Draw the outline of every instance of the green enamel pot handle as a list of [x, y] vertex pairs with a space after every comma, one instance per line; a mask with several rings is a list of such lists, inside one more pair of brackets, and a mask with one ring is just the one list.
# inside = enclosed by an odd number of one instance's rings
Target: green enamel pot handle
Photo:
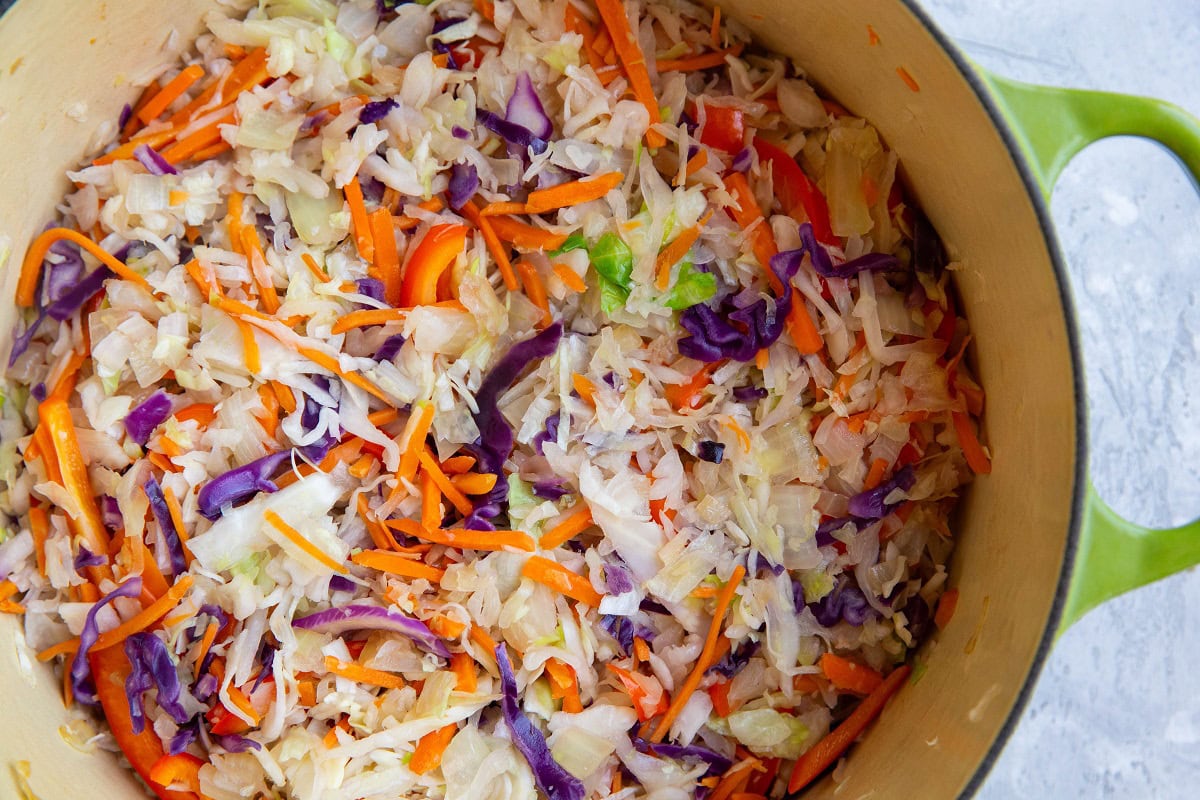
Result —
[[[1108, 93], [1037, 86], [1014, 81], [980, 70], [1011, 126], [1047, 200], [1066, 163], [1086, 146], [1105, 137], [1126, 135], [1147, 138], [1161, 143], [1183, 163], [1200, 187], [1200, 121], [1175, 105], [1149, 98]], [[1062, 620], [1060, 632], [1097, 605], [1120, 594], [1200, 563], [1200, 520], [1169, 530], [1147, 529], [1124, 520], [1105, 504], [1089, 481], [1086, 494], [1076, 560]]]

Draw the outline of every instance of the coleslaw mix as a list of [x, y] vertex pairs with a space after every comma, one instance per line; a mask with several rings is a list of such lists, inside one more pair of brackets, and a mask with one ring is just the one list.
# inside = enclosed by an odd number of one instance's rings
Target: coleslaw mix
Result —
[[947, 521], [960, 487], [991, 464], [976, 432], [984, 395], [961, 358], [971, 338], [949, 292], [948, 262], [937, 235], [897, 181], [897, 159], [870, 124], [817, 93], [792, 63], [754, 48], [738, 23], [685, 1], [262, 0], [224, 3], [182, 62], [164, 52], [140, 99], [109, 127], [105, 149], [67, 176], [73, 185], [23, 261], [16, 301], [25, 310], [6, 357], [0, 453], [0, 612], [24, 615], [24, 647], [60, 669], [74, 747], [119, 751], [159, 798], [515, 799], [776, 797], [833, 766], [910, 674], [913, 648], [954, 613], [945, 567], [954, 541]]

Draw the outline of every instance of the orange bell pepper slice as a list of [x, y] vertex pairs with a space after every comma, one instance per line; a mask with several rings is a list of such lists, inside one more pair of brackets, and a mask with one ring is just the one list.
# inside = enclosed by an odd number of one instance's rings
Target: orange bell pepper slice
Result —
[[453, 264], [458, 255], [463, 252], [466, 243], [467, 227], [460, 225], [443, 224], [435, 226], [428, 231], [417, 246], [404, 270], [400, 289], [399, 302], [401, 307], [410, 307], [422, 305], [431, 305], [438, 302], [437, 291], [440, 278]]

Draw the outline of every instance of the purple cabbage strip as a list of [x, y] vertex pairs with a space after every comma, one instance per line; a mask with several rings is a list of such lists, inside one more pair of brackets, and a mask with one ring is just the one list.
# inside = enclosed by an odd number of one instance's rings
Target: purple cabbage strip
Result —
[[180, 703], [181, 688], [175, 665], [163, 641], [152, 633], [138, 632], [125, 639], [124, 650], [133, 669], [125, 681], [125, 689], [129, 704], [133, 734], [140, 734], [145, 728], [146, 721], [143, 694], [153, 687], [157, 689], [156, 703], [177, 723], [182, 724], [189, 720], [190, 716]]
[[745, 173], [749, 171], [753, 163], [753, 150], [750, 148], [744, 148], [734, 156], [731, 165], [731, 169], [735, 171]]
[[41, 324], [47, 316], [43, 309], [25, 328], [20, 334], [16, 334], [14, 325], [13, 342], [8, 361], [8, 368], [13, 367], [19, 357], [26, 352]]
[[903, 502], [885, 503], [886, 498], [895, 490], [907, 491], [914, 485], [916, 478], [912, 465], [907, 465], [896, 473], [890, 480], [885, 481], [875, 488], [852, 496], [849, 501], [849, 514], [864, 519], [879, 519], [886, 516]]
[[852, 517], [841, 517], [823, 521], [818, 527], [815, 534], [816, 543], [819, 547], [832, 546], [836, 540], [833, 534], [849, 523], [855, 523], [856, 530], [860, 530], [868, 524], [863, 520]]
[[454, 70], [460, 70], [461, 66], [458, 62], [453, 51], [449, 45], [439, 39], [432, 42], [433, 50], [437, 53], [447, 56], [447, 68]]
[[746, 386], [736, 387], [733, 391], [733, 395], [736, 400], [743, 403], [751, 402], [755, 400], [762, 399], [768, 396], [768, 392], [764, 387]]
[[71, 666], [71, 685], [74, 698], [83, 705], [95, 706], [98, 702], [91, 680], [90, 666], [87, 655], [99, 635], [99, 631], [96, 616], [102, 608], [118, 598], [134, 598], [140, 596], [142, 589], [142, 580], [140, 576], [134, 576], [122, 583], [95, 603], [87, 613], [84, 625], [80, 635], [80, 644]]
[[117, 126], [118, 130], [123, 129], [130, 119], [131, 119], [133, 110], [131, 104], [125, 103], [122, 108], [118, 118], [118, 124]]
[[640, 752], [655, 756], [679, 760], [686, 759], [703, 760], [708, 766], [705, 776], [724, 774], [732, 765], [731, 759], [707, 748], [697, 745], [684, 746], [665, 743], [653, 743], [636, 736], [632, 740], [634, 747]]
[[379, 122], [387, 116], [391, 111], [400, 105], [392, 98], [367, 103], [360, 111], [359, 120], [360, 124], [367, 124]]
[[560, 423], [560, 413], [556, 412], [547, 417], [544, 430], [535, 435], [532, 441], [532, 445], [538, 454], [543, 456], [545, 443], [553, 441], [557, 441]]
[[456, 163], [451, 166], [448, 188], [448, 199], [450, 207], [456, 211], [461, 209], [479, 190], [480, 184], [477, 169], [473, 164], [465, 163]]
[[203, 631], [208, 625], [200, 625], [201, 618], [205, 616], [209, 617], [211, 621], [215, 621], [218, 625], [218, 630], [225, 628], [229, 621], [229, 616], [222, 608], [214, 604], [205, 604], [197, 611], [189, 638], [190, 642], [201, 638]]
[[[193, 694], [196, 699], [201, 702], [206, 702], [215, 695], [219, 687], [219, 683], [215, 676], [209, 672], [205, 672], [196, 682], [193, 690]], [[202, 668], [206, 668], [209, 663], [206, 657], [206, 661]]]
[[491, 131], [505, 139], [509, 143], [522, 148], [531, 148], [535, 154], [539, 155], [547, 149], [548, 145], [547, 141], [535, 135], [528, 129], [515, 123], [510, 122], [496, 114], [487, 110], [479, 109], [476, 115], [478, 121]]
[[[814, 603], [808, 605], [818, 622], [825, 627], [830, 627], [843, 620], [854, 627], [860, 627], [874, 612], [860, 588], [849, 578], [842, 576], [831, 592]], [[793, 591], [796, 608], [801, 608], [804, 603], [803, 590], [799, 583], [793, 581]]]
[[896, 256], [876, 253], [869, 253], [835, 266], [826, 249], [816, 239], [811, 223], [804, 222], [798, 227], [802, 244], [800, 248], [779, 253], [775, 258], [798, 264], [803, 260], [804, 255], [809, 254], [814, 271], [823, 277], [844, 279], [852, 277], [863, 271], [891, 271], [903, 268]]
[[549, 800], [583, 800], [586, 790], [582, 781], [572, 775], [553, 759], [544, 735], [523, 712], [520, 706], [516, 681], [505, 643], [496, 646], [494, 654], [500, 672], [502, 692], [501, 706], [505, 722], [513, 742], [528, 762], [533, 772], [537, 786]]
[[385, 339], [380, 346], [374, 357], [376, 361], [381, 362], [392, 361], [399, 352], [406, 340], [403, 334], [394, 334]]
[[744, 293], [727, 294], [719, 300], [715, 308], [704, 303], [693, 305], [681, 313], [679, 324], [692, 335], [679, 339], [678, 346], [680, 354], [700, 361], [711, 362], [726, 358], [743, 362], [752, 360], [758, 352], [774, 343], [781, 335], [792, 306], [794, 292], [791, 286], [791, 280], [799, 269], [800, 259], [780, 258], [781, 254], [772, 258], [770, 267], [783, 286], [782, 295], [773, 302], [764, 297], [744, 305]]
[[78, 246], [71, 242], [60, 240], [50, 245], [49, 252], [61, 258], [58, 263], [53, 263], [48, 259], [43, 262], [42, 281], [42, 290], [40, 294], [44, 299], [46, 305], [53, 304], [61, 299], [83, 278], [86, 268]]
[[338, 635], [351, 630], [386, 630], [402, 634], [424, 649], [442, 658], [449, 659], [451, 654], [443, 642], [420, 620], [378, 606], [360, 605], [349, 605], [321, 611], [293, 621], [293, 627]]
[[534, 495], [543, 499], [552, 501], [556, 501], [572, 493], [572, 490], [564, 486], [564, 480], [555, 476], [554, 478], [536, 481], [531, 485], [531, 490]]
[[902, 610], [907, 620], [907, 628], [914, 640], [922, 640], [929, 631], [932, 620], [932, 614], [928, 604], [919, 594], [914, 594], [906, 603]]
[[149, 173], [156, 176], [173, 175], [178, 174], [176, 169], [161, 155], [153, 148], [146, 144], [140, 144], [135, 149], [133, 155]]
[[756, 642], [751, 642], [729, 651], [722, 659], [712, 666], [708, 670], [729, 679], [733, 677], [744, 668], [751, 658], [759, 651], [761, 644]]
[[554, 354], [562, 335], [562, 323], [556, 321], [536, 335], [513, 345], [484, 378], [476, 395], [478, 411], [474, 418], [481, 436], [471, 448], [477, 457], [480, 472], [494, 474], [497, 478], [496, 484], [491, 491], [478, 499], [474, 510], [465, 521], [466, 527], [478, 530], [487, 528], [472, 527], [500, 514], [508, 498], [508, 483], [503, 467], [514, 445], [513, 432], [497, 406], [499, 398], [531, 363]]
[[117, 499], [108, 495], [103, 495], [100, 499], [100, 507], [103, 525], [111, 532], [116, 532], [124, 527], [124, 520]]
[[250, 692], [252, 693], [257, 690], [267, 677], [272, 674], [274, 660], [278, 649], [265, 640], [260, 645], [258, 657], [261, 667], [259, 672], [251, 688]]
[[505, 117], [508, 122], [518, 125], [527, 130], [540, 139], [548, 139], [553, 132], [553, 123], [547, 115], [527, 72], [520, 72], [517, 77], [514, 90], [506, 106]]
[[200, 489], [197, 499], [200, 513], [208, 519], [214, 521], [222, 515], [224, 507], [234, 505], [248, 499], [259, 492], [274, 493], [279, 487], [270, 479], [282, 464], [290, 460], [293, 454], [290, 449], [265, 456], [243, 466], [232, 469], [211, 480]]
[[241, 735], [233, 734], [215, 737], [215, 742], [229, 753], [243, 753], [250, 749], [257, 750], [261, 750], [261, 744], [258, 742]]
[[172, 410], [172, 401], [170, 395], [159, 389], [131, 410], [125, 418], [125, 427], [130, 438], [140, 446], [145, 446], [154, 430], [171, 416]]
[[85, 546], [81, 544], [78, 552], [73, 561], [74, 570], [78, 573], [87, 567], [92, 567], [101, 566], [107, 563], [107, 559], [103, 556], [90, 552]]
[[607, 591], [611, 594], [617, 595], [632, 591], [634, 590], [634, 585], [631, 575], [628, 570], [621, 566], [613, 564], [605, 564], [603, 569]]
[[330, 591], [351, 592], [356, 591], [357, 584], [345, 577], [336, 574], [331, 576], [329, 584]]
[[175, 575], [179, 575], [186, 571], [187, 565], [182, 543], [179, 532], [177, 531], [163, 492], [160, 485], [154, 477], [150, 477], [142, 488], [148, 499], [152, 512], [161, 529], [167, 546], [172, 570]]
[[171, 738], [167, 750], [170, 755], [177, 755], [185, 751], [197, 738], [197, 727], [198, 721], [194, 723], [179, 727], [176, 734]]
[[30, 393], [35, 400], [39, 403], [44, 402], [47, 397], [47, 390], [44, 382], [39, 382], [31, 388]]
[[383, 282], [378, 279], [372, 278], [360, 278], [355, 281], [358, 293], [377, 301], [381, 303], [385, 303], [385, 288]]
[[456, 138], [463, 140], [469, 139], [471, 136], [471, 132], [459, 125], [454, 125], [451, 130], [452, 135]]
[[[298, 452], [311, 461], [318, 462], [322, 460], [338, 439], [327, 430], [325, 434], [309, 444], [296, 448]], [[311, 432], [320, 421], [320, 414], [323, 406], [311, 396], [306, 396], [301, 418], [302, 428], [307, 432]], [[326, 381], [323, 387], [328, 391], [328, 385]]]
[[630, 617], [611, 615], [603, 615], [600, 620], [600, 627], [610, 635], [618, 644], [625, 655], [632, 653], [635, 637], [640, 638], [647, 642], [652, 642], [656, 635], [656, 631], [648, 626], [636, 622]]
[[45, 310], [46, 314], [57, 321], [61, 322], [71, 318], [93, 297], [103, 289], [104, 282], [115, 275], [106, 266], [102, 265], [77, 283], [61, 297], [49, 305]]

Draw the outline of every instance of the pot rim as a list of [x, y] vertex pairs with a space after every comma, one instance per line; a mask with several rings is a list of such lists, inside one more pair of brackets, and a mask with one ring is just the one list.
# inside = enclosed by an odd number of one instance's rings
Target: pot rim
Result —
[[927, 31], [953, 62], [991, 119], [993, 125], [1003, 140], [1023, 183], [1036, 215], [1053, 269], [1061, 303], [1071, 359], [1073, 389], [1075, 397], [1075, 464], [1070, 516], [1062, 566], [1049, 615], [1035, 654], [1020, 690], [995, 738], [959, 796], [961, 800], [972, 797], [978, 792], [1017, 726], [1032, 695], [1058, 633], [1074, 569], [1082, 522], [1086, 494], [1088, 455], [1088, 421], [1083, 356], [1068, 274], [1048, 206], [1038, 182], [1007, 118], [1001, 110], [980, 73], [948, 35], [943, 32], [916, 0], [899, 0]]

